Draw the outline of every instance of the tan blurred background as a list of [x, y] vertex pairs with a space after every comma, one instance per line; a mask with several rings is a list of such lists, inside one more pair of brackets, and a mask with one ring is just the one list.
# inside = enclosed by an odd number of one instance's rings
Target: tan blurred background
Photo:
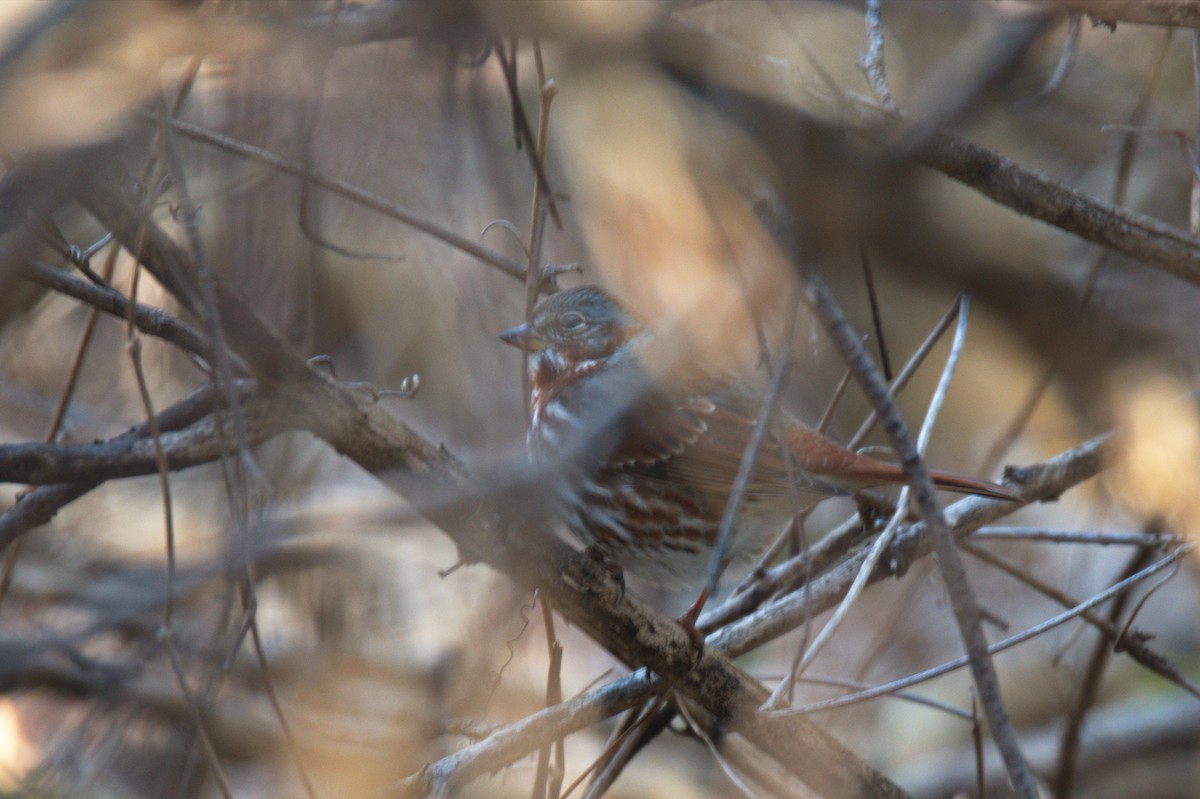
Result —
[[[868, 46], [860, 7], [832, 2], [455, 2], [443, 3], [212, 2], [12, 3], [0, 9], [0, 138], [9, 172], [29, 168], [35, 178], [26, 203], [51, 213], [67, 242], [85, 248], [104, 232], [68, 201], [73, 158], [123, 158], [139, 172], [154, 132], [138, 109], [174, 100], [191, 69], [198, 70], [178, 116], [362, 188], [523, 264], [535, 184], [527, 153], [514, 145], [512, 106], [490, 35], [516, 54], [520, 97], [535, 129], [539, 112], [532, 40], [557, 91], [550, 106], [546, 168], [562, 224], [547, 221], [540, 264], [581, 264], [560, 283], [603, 282], [648, 321], [681, 334], [679, 358], [707, 357], [761, 378], [759, 335], [776, 351], [796, 292], [793, 250], [780, 244], [778, 222], [802, 208], [796, 232], [862, 333], [872, 328], [859, 251], [870, 254], [888, 352], [898, 368], [961, 291], [973, 297], [968, 344], [928, 454], [933, 465], [995, 479], [1004, 463], [1030, 464], [1123, 422], [1129, 457], [1108, 475], [1010, 521], [1055, 529], [1137, 531], [1154, 523], [1184, 535], [1195, 530], [1200, 431], [1194, 401], [1200, 288], [1114, 254], [1095, 271], [1097, 247], [1006, 210], [939, 174], [877, 156], [874, 146], [842, 128], [849, 102], [872, 94], [855, 60]], [[438, 577], [458, 559], [451, 541], [407, 512], [391, 493], [307, 435], [291, 434], [260, 448], [250, 531], [280, 553], [258, 575], [257, 615], [274, 683], [318, 796], [370, 796], [465, 742], [462, 728], [514, 721], [543, 705], [547, 652], [540, 610], [505, 578], [477, 565]], [[339, 378], [390, 389], [417, 373], [422, 387], [413, 399], [382, 398], [389, 411], [481, 472], [523, 463], [524, 419], [519, 358], [495, 334], [523, 319], [526, 289], [514, 278], [416, 229], [228, 151], [176, 137], [212, 267], [306, 355], [330, 355]], [[107, 483], [25, 538], [0, 615], [5, 640], [71, 640], [80, 653], [142, 666], [126, 690], [69, 692], [48, 679], [0, 698], [0, 779], [17, 795], [217, 796], [187, 712], [154, 639], [158, 608], [138, 605], [162, 590], [163, 527], [156, 479]], [[887, 75], [896, 105], [917, 119], [935, 118], [1008, 157], [1106, 201], [1113, 197], [1122, 138], [1101, 126], [1128, 123], [1141, 103], [1146, 127], [1196, 131], [1191, 31], [1122, 24], [1113, 30], [1083, 21], [1070, 70], [1060, 87], [1038, 98], [1066, 42], [1067, 18], [1047, 21], [1026, 52], [1003, 53], [1003, 33], [1031, 11], [1025, 3], [916, 2], [884, 3]], [[230, 657], [240, 620], [233, 580], [183, 596], [175, 624], [234, 796], [304, 796], [249, 647]], [[810, 673], [879, 683], [933, 665], [961, 652], [937, 570], [928, 563], [870, 590]], [[30, 288], [0, 262], [0, 441], [44, 440], [87, 320], [86, 308]], [[943, 758], [969, 759], [970, 725], [929, 708], [887, 699], [816, 717], [858, 753], [920, 795], [945, 795]], [[1066, 625], [997, 660], [1017, 728], [1032, 734], [1062, 721], [1091, 646], [1092, 632]], [[143, 418], [119, 322], [100, 319], [59, 439], [76, 443], [116, 435]], [[623, 797], [741, 796], [702, 745], [669, 732], [639, 757], [609, 795]], [[647, 42], [672, 25], [706, 38], [713, 52], [690, 54], [711, 79], [804, 114], [799, 138], [762, 139], [736, 105], [684, 86]], [[1184, 737], [1142, 770], [1119, 758], [1086, 760], [1077, 796], [1200, 797], [1200, 745]], [[1167, 134], [1140, 137], [1121, 203], [1186, 231], [1193, 175], [1178, 142]], [[172, 476], [182, 568], [219, 558], [234, 534], [220, 470], [204, 466]], [[993, 543], [995, 550], [1081, 600], [1111, 583], [1130, 555], [1112, 548]], [[1200, 658], [1195, 560], [1149, 601], [1137, 620], [1166, 655], [1194, 675]], [[818, 323], [801, 310], [787, 405], [809, 423], [820, 417], [843, 371]], [[1197, 701], [1116, 656], [1101, 695], [1120, 735], [1151, 736], [1162, 717], [1129, 709]], [[1058, 611], [1007, 577], [969, 562], [979, 596], [1015, 632]], [[144, 359], [157, 407], [164, 407], [204, 380], [191, 361], [148, 339]], [[567, 697], [605, 677], [614, 660], [560, 621]], [[65, 264], [61, 254], [30, 236], [23, 207], [8, 209], [2, 252]], [[529, 760], [466, 789], [467, 796], [527, 796], [534, 766]], [[351, 44], [333, 37], [366, 10], [391, 10], [400, 23], [377, 41]], [[900, 401], [915, 428], [948, 348], [943, 341]], [[1028, 421], [989, 475], [979, 469], [1049, 368], [1052, 376]], [[568, 783], [599, 754], [611, 722], [568, 739]], [[798, 640], [790, 636], [744, 660], [763, 677], [786, 669]], [[832, 420], [831, 434], [846, 440], [861, 422], [867, 403], [851, 388]], [[959, 672], [920, 689], [958, 707], [969, 707], [969, 676]], [[631, 581], [630, 589], [671, 610], [688, 600]], [[809, 525], [813, 538], [838, 521], [848, 506], [831, 503]], [[142, 301], [176, 307], [146, 278]], [[129, 288], [129, 258], [120, 256], [112, 283]], [[165, 203], [154, 216], [183, 237]], [[10, 507], [20, 486], [3, 485], [0, 505]], [[1006, 67], [984, 82], [990, 59]]]

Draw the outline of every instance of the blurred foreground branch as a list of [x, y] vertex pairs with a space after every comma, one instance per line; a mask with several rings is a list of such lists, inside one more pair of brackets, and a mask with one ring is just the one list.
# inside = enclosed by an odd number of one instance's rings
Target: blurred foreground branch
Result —
[[[759, 718], [755, 708], [766, 698], [766, 690], [712, 646], [697, 654], [690, 639], [675, 621], [655, 612], [621, 591], [604, 568], [573, 551], [552, 536], [541, 519], [514, 519], [507, 505], [496, 503], [446, 450], [431, 445], [382, 408], [317, 371], [274, 334], [245, 301], [217, 282], [211, 295], [231, 346], [257, 374], [261, 396], [242, 405], [244, 410], [253, 409], [264, 438], [291, 428], [309, 431], [394, 489], [454, 539], [465, 561], [486, 563], [508, 574], [522, 586], [543, 592], [566, 618], [632, 668], [644, 666], [654, 671], [821, 793], [833, 796], [901, 796], [898, 788], [806, 719], [770, 720]], [[201, 301], [191, 260], [156, 224], [142, 215], [125, 179], [107, 169], [90, 182], [81, 200], [125, 247], [136, 254], [161, 283], [193, 310]], [[103, 475], [78, 464], [89, 464], [88, 450], [67, 449], [67, 459], [44, 458], [46, 451], [12, 450], [12, 458], [42, 479], [61, 483], [66, 478], [97, 482]], [[214, 459], [232, 451], [212, 430], [204, 455]], [[184, 446], [188, 436], [167, 433], [163, 444]], [[152, 466], [131, 454], [123, 469]], [[121, 443], [122, 451], [137, 453], [140, 442]]]
[[897, 157], [917, 162], [960, 182], [1021, 215], [1028, 216], [1172, 274], [1200, 286], [1200, 240], [1147, 215], [1107, 203], [985, 148], [965, 137], [906, 117], [898, 112], [845, 92], [831, 109], [821, 109], [836, 116], [832, 122], [810, 111], [741, 86], [758, 86], [766, 79], [778, 79], [776, 65], [734, 43], [678, 21], [658, 28], [650, 39], [664, 66], [682, 82], [734, 118], [763, 142], [784, 176], [797, 161], [796, 148], [804, 130], [826, 128], [860, 136], [871, 143], [881, 167]]
[[[293, 428], [310, 431], [408, 497], [453, 537], [467, 560], [489, 563], [528, 587], [546, 591], [568, 618], [632, 668], [644, 665], [682, 688], [765, 750], [783, 759], [796, 758], [793, 773], [835, 796], [850, 784], [874, 786], [870, 795], [887, 795], [895, 788], [806, 722], [793, 718], [788, 729], [758, 718], [755, 710], [766, 690], [726, 660], [776, 638], [840, 599], [860, 566], [855, 556], [831, 570], [805, 591], [795, 591], [710, 636], [706, 650], [694, 665], [691, 644], [677, 624], [626, 596], [614, 603], [617, 592], [604, 569], [570, 551], [533, 520], [512, 520], [507, 512], [491, 507], [451, 455], [424, 442], [378, 405], [304, 365], [306, 380], [252, 392], [248, 382], [241, 383], [244, 408], [265, 425], [248, 425], [257, 441]], [[473, 762], [466, 749], [451, 762], [426, 772], [422, 780], [457, 784], [500, 760], [525, 752], [589, 723], [598, 715], [628, 707], [661, 685], [656, 678], [642, 672], [575, 703], [564, 721], [552, 720], [562, 713], [556, 709], [505, 736], [489, 738], [484, 744], [491, 754], [472, 767], [453, 765]], [[1099, 470], [1105, 438], [1099, 438], [1040, 465], [1009, 471], [1029, 500], [1050, 499]], [[948, 508], [947, 519], [957, 537], [1013, 511], [1012, 504], [970, 497]], [[929, 554], [933, 545], [921, 524], [901, 534], [893, 562], [906, 563]], [[78, 454], [75, 447], [52, 445], [43, 445], [41, 463], [63, 463], [65, 454]], [[45, 478], [61, 480], [76, 473], [94, 482], [104, 477], [102, 470], [79, 472], [47, 471]], [[793, 735], [807, 754], [789, 753], [781, 743]], [[217, 458], [229, 449], [209, 440], [205, 454]], [[25, 449], [15, 449], [13, 457], [29, 458]], [[153, 469], [149, 459], [144, 459], [143, 471]], [[192, 408], [180, 422], [198, 413]], [[215, 436], [212, 424], [202, 429]], [[204, 418], [188, 422], [195, 428]]]

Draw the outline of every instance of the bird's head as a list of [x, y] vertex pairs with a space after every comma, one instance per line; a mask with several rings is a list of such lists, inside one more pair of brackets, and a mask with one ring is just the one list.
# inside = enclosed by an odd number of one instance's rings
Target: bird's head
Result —
[[536, 307], [529, 321], [501, 333], [501, 340], [526, 352], [553, 354], [569, 363], [603, 361], [610, 357], [642, 330], [642, 325], [608, 294], [597, 287], [586, 286], [565, 290], [549, 297]]

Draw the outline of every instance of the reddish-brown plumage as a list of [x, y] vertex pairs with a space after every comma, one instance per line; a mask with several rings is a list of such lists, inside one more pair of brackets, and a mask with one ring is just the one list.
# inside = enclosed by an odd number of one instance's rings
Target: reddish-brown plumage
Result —
[[[651, 381], [638, 360], [654, 336], [600, 289], [585, 287], [562, 292], [540, 303], [529, 322], [505, 332], [500, 338], [530, 353], [531, 406], [530, 449], [535, 461], [557, 477], [555, 489], [563, 520], [575, 534], [632, 573], [662, 584], [689, 585], [703, 578], [739, 464], [753, 430], [758, 400], [738, 383], [693, 368], [677, 380]], [[906, 481], [900, 466], [857, 454], [783, 413], [781, 438], [767, 436], [749, 481], [731, 553], [735, 561], [748, 561], [778, 534], [795, 512], [806, 510], [827, 497], [871, 486]], [[1003, 486], [943, 473], [933, 473], [934, 482], [944, 489], [1004, 499], [1018, 498]], [[791, 457], [791, 486], [783, 446]]]

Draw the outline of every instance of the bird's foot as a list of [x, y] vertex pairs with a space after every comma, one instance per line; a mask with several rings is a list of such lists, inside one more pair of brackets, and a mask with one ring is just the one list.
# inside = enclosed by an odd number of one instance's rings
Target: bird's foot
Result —
[[885, 497], [875, 492], [867, 491], [858, 491], [852, 497], [865, 530], [870, 531], [882, 528], [895, 512], [895, 505]]
[[615, 602], [618, 603], [625, 597], [626, 586], [622, 567], [611, 557], [596, 547], [587, 546], [584, 554], [604, 568], [616, 585], [618, 591]]

